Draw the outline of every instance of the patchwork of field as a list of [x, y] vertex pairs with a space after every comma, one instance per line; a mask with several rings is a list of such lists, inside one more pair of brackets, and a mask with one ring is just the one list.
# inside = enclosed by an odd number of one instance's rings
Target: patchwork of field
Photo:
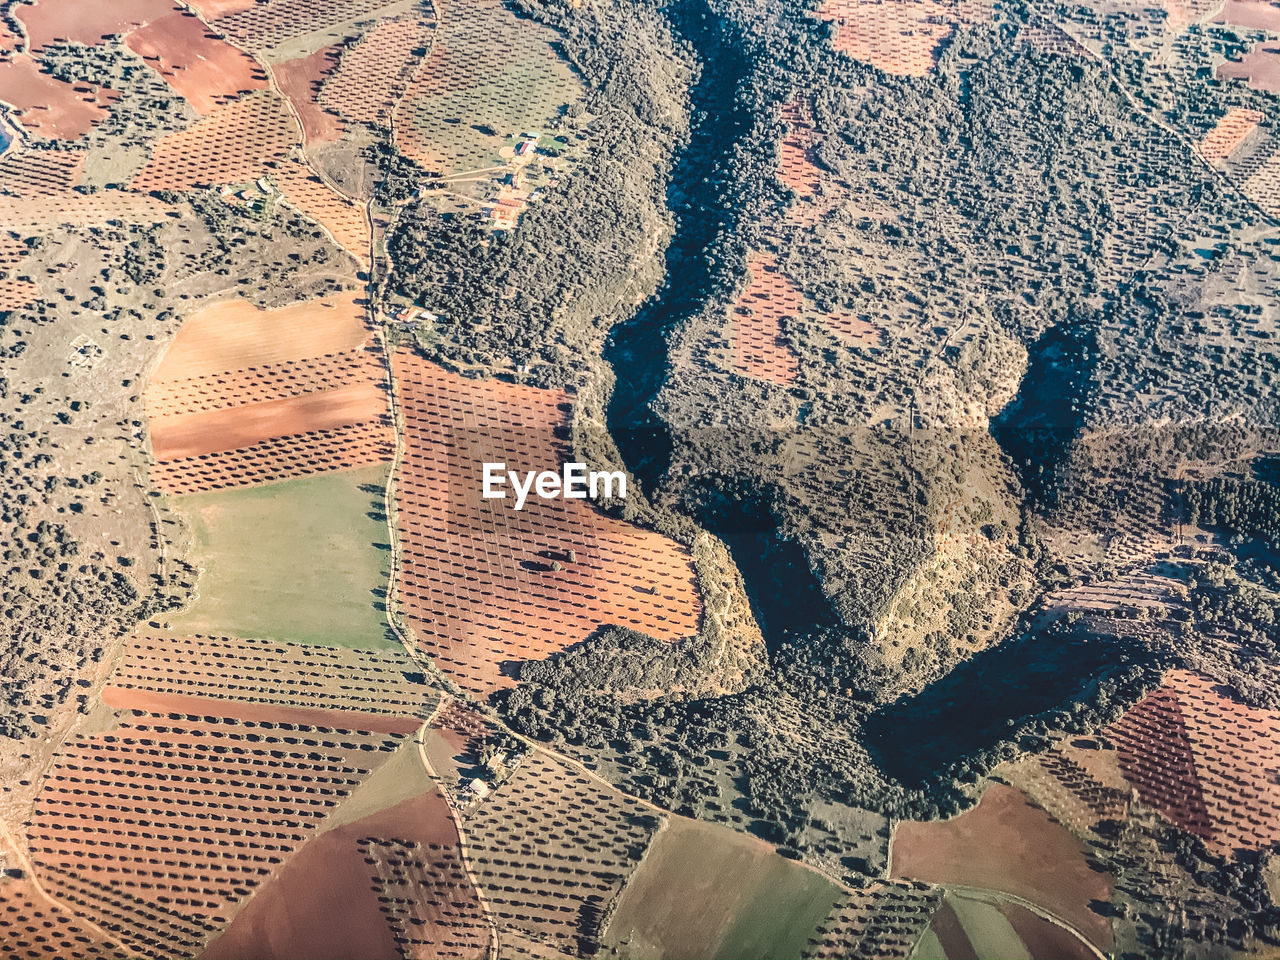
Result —
[[205, 960], [239, 960], [247, 956], [269, 960], [358, 960], [400, 957], [410, 960], [480, 960], [488, 955], [491, 936], [481, 904], [463, 866], [457, 833], [444, 800], [425, 785], [421, 794], [354, 822], [334, 828], [306, 843], [202, 956]]
[[1184, 670], [1167, 673], [1163, 685], [1134, 707], [1105, 732], [1118, 754], [1120, 769], [1144, 803], [1160, 811], [1172, 823], [1223, 851], [1272, 847], [1280, 838], [1280, 717], [1274, 712], [1248, 707], [1226, 697], [1209, 679]]
[[519, 512], [509, 500], [482, 499], [482, 463], [505, 462], [510, 470], [556, 470], [565, 452], [556, 432], [568, 425], [569, 397], [553, 391], [460, 377], [402, 350], [393, 359], [407, 451], [395, 485], [403, 568], [398, 586], [403, 612], [424, 650], [460, 685], [481, 697], [514, 683], [512, 670], [520, 661], [538, 659], [583, 640], [603, 624], [618, 624], [670, 642], [696, 634], [702, 609], [688, 552], [667, 539], [609, 517], [580, 500], [530, 498]]
[[199, 187], [252, 182], [263, 176], [271, 162], [281, 160], [301, 136], [297, 123], [283, 100], [270, 91], [258, 91], [219, 108], [190, 127], [161, 137], [154, 146], [151, 158], [130, 184], [134, 191], [171, 190], [181, 191]]
[[12, 149], [0, 161], [0, 191], [20, 197], [53, 196], [67, 192], [76, 185], [82, 172], [85, 158], [84, 153], [76, 151]]
[[530, 755], [466, 823], [473, 868], [502, 936], [508, 928], [538, 944], [540, 950], [575, 955], [598, 939], [608, 903], [620, 892], [658, 826], [658, 818], [648, 808], [536, 752]]
[[295, 160], [287, 160], [271, 165], [269, 179], [280, 189], [285, 201], [325, 229], [339, 245], [352, 254], [359, 264], [367, 267], [370, 239], [370, 225], [364, 209], [336, 191], [314, 173], [307, 165]]
[[822, 875], [779, 856], [771, 844], [695, 821], [673, 819], [662, 827], [620, 900], [607, 931], [607, 943], [621, 955], [641, 960], [711, 960], [728, 957], [756, 960], [800, 956], [815, 929], [836, 907], [845, 894]]
[[340, 295], [317, 301], [305, 301], [275, 310], [262, 310], [240, 299], [206, 306], [187, 320], [154, 371], [145, 393], [153, 454], [152, 480], [161, 488], [175, 495], [246, 486], [388, 462], [394, 447], [381, 366], [367, 347], [362, 308], [355, 295]]
[[551, 46], [555, 33], [529, 20], [522, 20], [497, 0], [476, 0], [472, 2], [444, 5], [440, 15], [440, 33], [395, 111], [397, 147], [431, 173], [443, 176], [504, 163], [497, 153], [511, 135], [539, 130], [565, 106], [578, 101], [583, 94], [578, 80]]
[[417, 16], [404, 16], [383, 21], [342, 51], [338, 67], [324, 83], [318, 99], [319, 104], [354, 121], [369, 124], [385, 124], [390, 120], [392, 109], [413, 77], [421, 57], [420, 52], [430, 48], [434, 34], [433, 25]]
[[935, 912], [911, 956], [915, 960], [964, 960], [968, 958], [1003, 957], [1054, 958], [1058, 960], [1089, 960], [1098, 956], [1088, 945], [1062, 928], [1018, 904], [983, 895], [954, 893], [949, 893]]
[[56, 3], [46, 1], [37, 3], [14, 5], [13, 15], [24, 27], [33, 52], [55, 43], [76, 42], [92, 46], [107, 37], [125, 34], [131, 29], [171, 13], [175, 9], [170, 0], [113, 0], [109, 4], [94, 0], [62, 0]]
[[175, 12], [159, 18], [129, 34], [126, 39], [127, 46], [140, 56], [201, 116], [207, 116], [239, 95], [247, 92], [267, 88], [267, 75], [256, 62], [234, 46], [213, 36], [199, 18], [187, 12]]
[[929, 822], [904, 821], [895, 829], [891, 852], [891, 876], [950, 886], [969, 887], [1009, 894], [1035, 904], [1068, 924], [1101, 950], [1109, 949], [1113, 939], [1109, 919], [1093, 909], [1093, 904], [1110, 902], [1112, 890], [1110, 878], [1089, 868], [1082, 843], [1041, 809], [1032, 805], [1022, 793], [1001, 783], [989, 784], [977, 806], [947, 821]]
[[[927, 934], [927, 928], [942, 899], [942, 892], [924, 885], [885, 881], [846, 893], [817, 927], [801, 955], [806, 960], [842, 960], [849, 957], [875, 957], [884, 960], [906, 960]], [[932, 960], [931, 954], [920, 954], [920, 960]]]
[[932, 0], [827, 0], [816, 13], [819, 18], [835, 24], [834, 48], [890, 74], [923, 77], [933, 69], [936, 48], [948, 39], [957, 25], [979, 9], [980, 4], [937, 3]]

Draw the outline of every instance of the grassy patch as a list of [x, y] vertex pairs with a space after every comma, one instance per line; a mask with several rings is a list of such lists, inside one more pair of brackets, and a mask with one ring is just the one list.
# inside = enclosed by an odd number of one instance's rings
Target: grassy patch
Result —
[[701, 958], [732, 957], [743, 960], [799, 956], [817, 925], [833, 908], [842, 891], [822, 876], [778, 855], [769, 844], [715, 825], [673, 820], [660, 834], [625, 891], [605, 938], [608, 945], [634, 960], [697, 960]]
[[173, 629], [189, 633], [222, 634], [360, 648], [394, 648], [386, 626], [384, 603], [390, 554], [385, 523], [381, 518], [381, 494], [368, 492], [368, 485], [383, 485], [387, 468], [378, 466], [229, 491], [190, 495], [173, 501], [190, 526], [194, 541], [194, 559], [202, 568], [195, 599], [187, 611], [170, 621]]

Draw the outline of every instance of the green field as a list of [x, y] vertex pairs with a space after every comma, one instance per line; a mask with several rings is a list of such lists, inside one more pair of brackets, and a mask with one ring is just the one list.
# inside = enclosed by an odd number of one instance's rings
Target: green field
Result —
[[191, 495], [175, 499], [173, 508], [185, 518], [192, 532], [194, 560], [201, 568], [196, 597], [185, 612], [169, 620], [172, 629], [186, 633], [228, 635], [359, 648], [388, 648], [397, 646], [388, 634], [383, 607], [390, 558], [387, 527], [381, 519], [381, 496], [359, 488], [372, 484], [382, 487], [387, 470], [380, 466], [227, 491]]
[[719, 826], [673, 819], [661, 832], [625, 890], [604, 939], [620, 955], [637, 960], [695, 960], [730, 957], [740, 960], [760, 960], [799, 957], [815, 928], [833, 908], [843, 892], [820, 875], [778, 855], [769, 844]]

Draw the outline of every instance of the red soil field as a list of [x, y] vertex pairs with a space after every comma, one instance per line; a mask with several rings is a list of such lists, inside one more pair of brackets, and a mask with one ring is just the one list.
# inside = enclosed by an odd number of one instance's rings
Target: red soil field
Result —
[[1280, 32], [1280, 3], [1263, 0], [1227, 0], [1214, 22], [1230, 24], [1247, 28]]
[[1212, 681], [1184, 670], [1168, 673], [1162, 686], [1132, 708], [1105, 733], [1118, 750], [1122, 772], [1137, 790], [1142, 801], [1160, 811], [1172, 823], [1223, 851], [1268, 847], [1280, 840], [1280, 715], [1235, 703], [1217, 691]]
[[814, 161], [815, 135], [807, 104], [794, 100], [782, 109], [781, 118], [788, 126], [788, 135], [780, 142], [778, 166], [779, 179], [797, 195], [788, 213], [789, 219], [810, 223], [822, 213], [817, 191], [822, 182], [822, 171]]
[[[401, 737], [301, 725], [207, 717], [133, 713], [114, 731], [78, 737], [66, 745], [38, 795], [29, 833], [32, 861], [49, 892], [77, 904], [86, 916], [120, 937], [131, 950], [145, 947], [167, 956], [192, 952], [212, 925], [225, 924], [243, 897], [262, 884], [311, 835], [336, 804], [347, 795], [399, 744]], [[187, 930], [162, 929], [150, 908], [182, 919]], [[86, 894], [85, 884], [100, 892], [95, 899]]]
[[110, 220], [123, 220], [127, 222], [148, 223], [158, 222], [168, 214], [171, 208], [155, 198], [118, 191], [103, 191], [92, 195], [72, 192], [53, 196], [26, 199], [0, 196], [0, 224], [10, 230], [48, 232], [64, 225], [77, 226], [90, 226], [101, 225]]
[[387, 395], [375, 382], [366, 382], [281, 399], [250, 403], [224, 409], [153, 418], [150, 425], [153, 454], [158, 461], [181, 459], [244, 448], [266, 440], [314, 431], [328, 430], [350, 424], [375, 420], [387, 410]]
[[414, 52], [430, 47], [434, 30], [432, 25], [415, 16], [408, 16], [382, 22], [357, 42], [343, 51], [338, 69], [325, 83], [319, 99], [321, 104], [355, 121], [366, 123], [384, 123], [390, 118], [391, 108], [409, 80], [420, 58]]
[[0, 955], [9, 960], [64, 960], [73, 956], [80, 960], [124, 960], [126, 953], [115, 944], [102, 942], [38, 893], [31, 883], [25, 880], [0, 881]]
[[202, 960], [374, 960], [394, 958], [485, 958], [490, 934], [478, 899], [463, 869], [457, 834], [447, 807], [437, 791], [431, 791], [311, 840], [281, 869], [278, 878], [261, 891], [202, 956]]
[[342, 136], [345, 126], [340, 119], [321, 106], [317, 99], [327, 76], [337, 66], [340, 50], [335, 45], [315, 51], [311, 54], [273, 65], [273, 72], [279, 89], [293, 104], [301, 120], [306, 144], [313, 145], [334, 142]]
[[730, 334], [733, 352], [733, 365], [736, 371], [746, 376], [779, 384], [793, 384], [798, 372], [798, 357], [792, 348], [782, 342], [781, 318], [788, 315], [795, 316], [805, 311], [802, 293], [778, 268], [771, 255], [756, 253], [748, 264], [751, 281], [730, 310]]
[[417, 718], [383, 714], [353, 713], [313, 708], [282, 706], [278, 704], [259, 704], [126, 687], [108, 685], [103, 688], [101, 698], [104, 703], [116, 710], [134, 710], [157, 714], [175, 714], [236, 719], [259, 723], [282, 723], [333, 728], [354, 727], [369, 733], [408, 735], [416, 731], [421, 724]]
[[509, 500], [481, 499], [481, 462], [506, 462], [509, 470], [556, 469], [564, 453], [555, 430], [567, 424], [568, 397], [562, 393], [490, 381], [467, 380], [403, 351], [393, 359], [401, 397], [407, 455], [395, 481], [403, 562], [399, 591], [404, 613], [421, 645], [464, 688], [483, 697], [515, 683], [509, 668], [521, 661], [540, 658], [582, 640], [603, 624], [623, 625], [666, 641], [690, 636], [698, 630], [701, 608], [688, 552], [666, 538], [608, 517], [580, 500], [530, 498], [521, 512]]
[[13, 13], [26, 27], [33, 52], [55, 42], [75, 42], [93, 46], [106, 37], [127, 33], [130, 29], [171, 13], [175, 8], [171, 0], [41, 0], [34, 4], [21, 4], [13, 8]]
[[1280, 42], [1268, 41], [1258, 45], [1239, 61], [1229, 61], [1219, 65], [1216, 74], [1219, 79], [1240, 79], [1256, 90], [1273, 93], [1280, 92]]
[[366, 336], [363, 306], [356, 293], [346, 293], [315, 300], [303, 301], [274, 309], [261, 309], [243, 299], [227, 300], [202, 308], [185, 321], [150, 378], [151, 386], [233, 371], [245, 372], [257, 367], [352, 351], [364, 343]]
[[1088, 868], [1082, 845], [1067, 830], [1012, 788], [996, 782], [988, 786], [977, 806], [948, 821], [930, 822], [902, 821], [895, 830], [891, 848], [890, 875], [938, 884], [974, 887], [1016, 895], [1035, 904], [1074, 926], [1104, 952], [1112, 945], [1110, 921], [1091, 910], [1090, 901], [1109, 902], [1113, 893], [1109, 878]]
[[42, 71], [36, 61], [26, 54], [15, 54], [0, 62], [0, 99], [13, 107], [14, 116], [24, 129], [36, 136], [46, 139], [76, 140], [109, 114], [108, 105], [119, 98], [119, 94], [107, 88], [63, 82]]
[[1254, 129], [1265, 119], [1263, 114], [1256, 111], [1240, 108], [1232, 108], [1199, 143], [1198, 150], [1205, 160], [1214, 165], [1221, 165]]
[[16, 149], [10, 151], [0, 162], [0, 190], [22, 197], [52, 196], [64, 193], [76, 185], [82, 172], [86, 155], [81, 152], [57, 150], [32, 150]]
[[308, 359], [258, 365], [248, 370], [224, 372], [197, 377], [153, 383], [146, 390], [145, 398], [148, 417], [154, 418], [234, 407], [246, 403], [291, 397], [326, 389], [379, 379], [382, 367], [373, 354], [360, 350]]
[[1032, 958], [1051, 958], [1055, 960], [1093, 960], [1094, 955], [1085, 944], [1062, 928], [1046, 920], [1018, 904], [1006, 902], [999, 904], [999, 910], [1011, 924]]
[[262, 176], [269, 161], [281, 159], [300, 138], [297, 125], [282, 99], [267, 91], [260, 91], [222, 107], [185, 130], [167, 134], [156, 142], [151, 160], [135, 177], [131, 185], [134, 190], [145, 191], [164, 189], [181, 190], [204, 186], [250, 182]]
[[344, 711], [414, 718], [416, 724], [432, 714], [439, 702], [439, 694], [405, 676], [405, 658], [384, 652], [222, 637], [176, 637], [139, 634], [129, 638], [111, 678], [112, 686], [188, 696], [332, 712]]
[[240, 487], [390, 462], [394, 451], [394, 433], [389, 423], [381, 421], [343, 425], [333, 430], [317, 431], [271, 440], [238, 450], [153, 464], [150, 476], [154, 485], [172, 495]]
[[210, 35], [209, 30], [197, 17], [188, 13], [173, 13], [136, 30], [125, 39], [128, 47], [140, 56], [200, 115], [208, 115], [241, 93], [267, 87], [266, 75], [255, 61], [223, 40]]
[[836, 49], [887, 73], [921, 77], [927, 75], [934, 67], [934, 52], [938, 45], [950, 35], [956, 20], [953, 8], [928, 0], [827, 0], [816, 14], [822, 19], [837, 24], [834, 45]]
[[39, 289], [32, 282], [5, 277], [0, 277], [0, 310], [14, 310], [22, 308], [39, 296]]
[[289, 204], [327, 230], [336, 243], [352, 254], [361, 266], [367, 266], [370, 240], [370, 231], [364, 208], [341, 195], [323, 181], [305, 164], [292, 159], [273, 165], [270, 176]]

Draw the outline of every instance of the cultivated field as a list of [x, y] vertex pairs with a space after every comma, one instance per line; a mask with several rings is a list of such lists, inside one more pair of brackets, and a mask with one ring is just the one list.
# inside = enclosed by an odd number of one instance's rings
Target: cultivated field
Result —
[[536, 752], [527, 756], [519, 767], [466, 822], [472, 863], [501, 932], [509, 928], [544, 945], [550, 952], [576, 955], [598, 940], [607, 905], [618, 895], [658, 826], [658, 818], [645, 807]]
[[362, 728], [374, 722], [373, 717], [409, 717], [416, 724], [432, 714], [438, 702], [438, 693], [424, 686], [412, 663], [400, 652], [207, 636], [186, 637], [141, 633], [130, 638], [109, 681], [112, 687], [158, 695], [225, 701], [225, 709], [244, 711], [252, 704], [270, 710], [309, 711], [330, 716], [342, 710], [362, 714]]
[[399, 736], [295, 725], [282, 730], [278, 723], [133, 711], [112, 731], [79, 737], [64, 747], [39, 796], [29, 834], [32, 858], [46, 887], [118, 937], [132, 951], [149, 956], [191, 951], [230, 918], [241, 899], [260, 885], [311, 836], [327, 814], [394, 750]]
[[417, 16], [403, 16], [381, 22], [358, 40], [343, 50], [338, 68], [326, 80], [319, 96], [319, 104], [354, 121], [369, 124], [387, 124], [393, 107], [415, 74], [423, 52], [430, 48], [434, 33], [433, 25]]
[[551, 46], [556, 36], [544, 26], [518, 18], [498, 0], [477, 0], [444, 6], [440, 19], [442, 31], [409, 87], [396, 112], [397, 146], [432, 174], [450, 174], [504, 163], [497, 153], [509, 136], [540, 129], [566, 105], [578, 101], [583, 93], [577, 79]]
[[1108, 918], [1094, 911], [1092, 904], [1110, 902], [1112, 889], [1109, 877], [1091, 870], [1085, 858], [1085, 850], [1078, 840], [1018, 791], [995, 782], [987, 787], [978, 806], [948, 821], [930, 822], [903, 821], [894, 831], [890, 868], [893, 876], [946, 885], [972, 887], [1012, 894], [1035, 904], [1075, 927], [1101, 950], [1109, 947], [1113, 938]]
[[[916, 945], [926, 934], [926, 929], [942, 898], [941, 891], [916, 884], [888, 881], [873, 883], [843, 896], [816, 928], [802, 954], [805, 960], [843, 960], [850, 957], [875, 957], [879, 960], [907, 960]], [[920, 953], [920, 960], [942, 960], [941, 951], [936, 954]]]
[[608, 517], [583, 501], [530, 499], [519, 512], [510, 500], [481, 499], [482, 462], [502, 462], [518, 470], [557, 469], [566, 451], [557, 434], [568, 425], [569, 398], [565, 394], [493, 381], [470, 380], [448, 372], [404, 351], [394, 361], [407, 453], [396, 481], [397, 521], [404, 561], [399, 587], [402, 610], [426, 652], [464, 688], [481, 696], [513, 684], [512, 668], [524, 660], [539, 659], [582, 640], [603, 624], [617, 624], [669, 641], [696, 634], [701, 611], [692, 566], [686, 551], [667, 539]]
[[375, 466], [227, 491], [191, 494], [173, 504], [193, 532], [192, 556], [202, 569], [197, 596], [185, 611], [169, 619], [175, 631], [197, 634], [230, 634], [276, 641], [293, 641], [384, 650], [395, 643], [387, 635], [383, 597], [390, 557], [385, 523], [376, 518], [381, 499], [376, 492], [386, 480], [386, 468]]
[[934, 66], [934, 50], [950, 36], [955, 26], [955, 15], [952, 5], [925, 0], [827, 0], [816, 14], [821, 18], [836, 25], [834, 44], [836, 49], [888, 73], [920, 77], [927, 75]]
[[335, 46], [327, 46], [308, 54], [275, 64], [272, 69], [279, 89], [291, 101], [298, 113], [304, 136], [305, 146], [312, 147], [338, 140], [344, 132], [344, 124], [319, 101], [320, 92], [328, 77], [339, 63], [340, 49]]
[[107, 37], [125, 34], [131, 29], [172, 13], [174, 7], [170, 0], [113, 0], [109, 4], [94, 0], [60, 0], [56, 2], [45, 1], [40, 3], [15, 5], [12, 15], [23, 24], [30, 41], [30, 49], [36, 52], [53, 43], [73, 42], [95, 45]]
[[477, 897], [462, 866], [456, 830], [439, 792], [423, 793], [354, 822], [334, 828], [305, 844], [203, 955], [203, 960], [240, 960], [248, 955], [265, 960], [382, 960], [394, 956], [410, 960], [480, 960], [487, 955], [491, 935]]
[[268, 91], [260, 91], [225, 105], [186, 129], [165, 135], [156, 142], [149, 161], [131, 182], [131, 189], [143, 192], [166, 189], [181, 191], [203, 186], [237, 184], [254, 181], [265, 174], [269, 163], [283, 158], [291, 146], [299, 141], [300, 135], [296, 122], [282, 99]]
[[77, 140], [108, 115], [110, 104], [120, 97], [117, 92], [102, 86], [62, 81], [43, 71], [39, 63], [27, 54], [0, 51], [0, 99], [13, 108], [12, 115], [25, 130], [38, 137], [46, 139]]
[[230, 44], [211, 35], [200, 19], [190, 13], [170, 13], [132, 32], [126, 38], [127, 47], [142, 57], [200, 116], [208, 116], [243, 92], [266, 88], [267, 75], [256, 62]]
[[9, 960], [62, 960], [73, 956], [80, 960], [126, 960], [127, 954], [118, 944], [104, 941], [82, 926], [40, 894], [28, 880], [0, 879], [0, 953]]
[[1183, 670], [1166, 674], [1164, 684], [1104, 732], [1116, 748], [1121, 770], [1143, 802], [1157, 809], [1172, 823], [1223, 851], [1268, 848], [1280, 840], [1280, 717], [1275, 712], [1251, 708], [1227, 698], [1206, 678]]
[[606, 932], [606, 942], [621, 955], [641, 960], [712, 960], [730, 957], [752, 960], [799, 956], [815, 929], [834, 908], [843, 893], [826, 878], [778, 855], [773, 845], [719, 827], [674, 818], [661, 829], [622, 896]]

